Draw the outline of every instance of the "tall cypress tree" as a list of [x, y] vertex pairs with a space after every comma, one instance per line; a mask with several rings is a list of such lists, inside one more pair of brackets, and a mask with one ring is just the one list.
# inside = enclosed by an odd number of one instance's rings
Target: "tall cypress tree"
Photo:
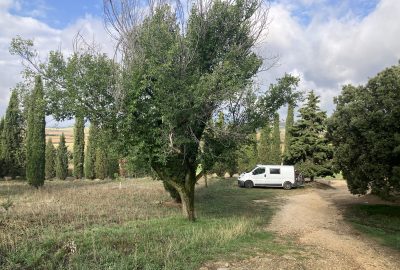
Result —
[[10, 176], [14, 178], [18, 175], [23, 174], [22, 162], [23, 144], [23, 118], [22, 113], [19, 107], [19, 101], [18, 96], [16, 91], [12, 91], [11, 97], [7, 108], [5, 117], [4, 121], [2, 141], [2, 158], [4, 162], [4, 174]]
[[289, 152], [285, 156], [285, 163], [295, 165], [298, 170], [302, 172], [305, 177], [309, 177], [312, 181], [317, 176], [324, 176], [333, 175], [331, 161], [333, 154], [333, 150], [325, 136], [327, 130], [326, 123], [326, 113], [320, 110], [318, 103], [319, 103], [319, 97], [315, 95], [312, 90], [307, 97], [307, 103], [299, 111], [300, 115], [300, 119], [296, 122], [291, 130], [291, 135]]
[[291, 132], [290, 132], [293, 126], [294, 122], [294, 102], [289, 102], [288, 106], [288, 110], [287, 115], [285, 126], [285, 134], [284, 151], [284, 155], [285, 155], [289, 152], [290, 146]]
[[0, 160], [4, 159], [3, 158], [2, 152], [3, 146], [3, 136], [4, 128], [5, 120], [3, 116], [0, 120]]
[[84, 166], [85, 178], [88, 179], [94, 179], [95, 177], [95, 166], [96, 146], [96, 134], [97, 130], [95, 124], [91, 123], [89, 130], [88, 142], [87, 143], [85, 157], [84, 162]]
[[95, 174], [96, 178], [104, 180], [107, 176], [107, 155], [104, 149], [105, 148], [99, 147], [96, 149], [95, 164]]
[[2, 154], [3, 142], [3, 138], [4, 122], [4, 118], [3, 116], [0, 120], [0, 177], [3, 177], [5, 173], [5, 169], [4, 162]]
[[267, 123], [261, 130], [260, 139], [258, 145], [258, 152], [257, 150], [258, 156], [258, 163], [265, 164], [271, 164], [271, 127], [269, 123]]
[[35, 86], [29, 104], [28, 115], [26, 149], [27, 158], [26, 169], [26, 176], [29, 184], [37, 188], [44, 184], [45, 176], [45, 105], [42, 78], [38, 75], [35, 80]]
[[45, 166], [45, 178], [47, 179], [51, 179], [55, 177], [56, 172], [55, 168], [56, 162], [56, 150], [52, 142], [52, 140], [50, 137], [46, 146], [46, 150], [45, 157], [46, 155]]
[[281, 150], [280, 145], [281, 141], [280, 138], [279, 119], [279, 114], [277, 113], [275, 113], [274, 117], [274, 121], [272, 137], [271, 152], [271, 163], [274, 164], [281, 164]]
[[80, 116], [79, 116], [75, 118], [74, 138], [73, 155], [74, 172], [74, 176], [77, 180], [78, 179], [82, 178], [84, 174], [84, 146], [85, 142], [84, 127], [84, 118]]
[[68, 155], [67, 150], [64, 133], [62, 133], [60, 137], [60, 140], [59, 145], [57, 149], [56, 168], [56, 177], [59, 179], [64, 180], [67, 178], [68, 172]]

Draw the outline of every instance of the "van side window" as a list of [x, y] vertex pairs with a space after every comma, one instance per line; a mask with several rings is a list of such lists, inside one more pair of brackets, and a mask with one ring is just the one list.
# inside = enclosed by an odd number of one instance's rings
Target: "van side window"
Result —
[[278, 168], [270, 168], [270, 174], [280, 174], [280, 169]]
[[257, 175], [265, 173], [265, 168], [260, 168], [262, 167], [258, 168], [255, 170], [254, 170], [252, 174], [255, 175]]

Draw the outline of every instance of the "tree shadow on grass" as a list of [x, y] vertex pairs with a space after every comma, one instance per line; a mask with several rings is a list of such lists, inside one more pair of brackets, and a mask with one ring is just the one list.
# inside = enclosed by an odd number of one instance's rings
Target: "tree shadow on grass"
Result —
[[209, 188], [201, 187], [196, 190], [196, 210], [198, 218], [211, 218], [250, 217], [255, 217], [265, 219], [269, 219], [272, 215], [274, 210], [281, 202], [280, 197], [287, 195], [283, 190], [267, 188], [259, 188], [247, 189], [238, 187], [236, 178], [223, 179], [219, 178], [214, 180], [209, 184]]

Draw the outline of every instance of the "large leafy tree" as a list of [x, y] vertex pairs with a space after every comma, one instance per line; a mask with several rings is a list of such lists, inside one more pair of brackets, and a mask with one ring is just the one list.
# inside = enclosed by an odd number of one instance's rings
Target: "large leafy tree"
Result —
[[74, 136], [73, 155], [73, 156], [74, 171], [73, 171], [75, 179], [81, 179], [84, 175], [84, 147], [85, 143], [84, 124], [84, 118], [79, 116], [75, 118]]
[[45, 176], [45, 150], [46, 146], [45, 137], [45, 110], [46, 106], [44, 98], [43, 85], [41, 77], [37, 75], [35, 82], [35, 86], [28, 107], [27, 135], [26, 144], [26, 176], [29, 184], [37, 188], [44, 184]]
[[[109, 17], [115, 27], [124, 26], [118, 30], [120, 42], [124, 51], [124, 78], [125, 102], [122, 113], [121, 131], [124, 135], [123, 140], [130, 151], [139, 152], [157, 174], [160, 179], [168, 183], [178, 191], [182, 200], [182, 210], [189, 220], [195, 220], [194, 203], [194, 189], [198, 176], [196, 170], [201, 162], [200, 146], [206, 127], [215, 114], [221, 110], [228, 113], [229, 130], [225, 134], [236, 134], [235, 140], [243, 139], [270, 116], [279, 107], [284, 103], [286, 97], [283, 92], [276, 91], [257, 98], [251, 85], [252, 79], [262, 64], [261, 59], [254, 53], [253, 48], [259, 33], [255, 27], [254, 20], [261, 7], [261, 1], [217, 1], [207, 2], [207, 7], [202, 6], [200, 1], [191, 10], [186, 27], [180, 29], [176, 14], [166, 5], [159, 5], [144, 20], [120, 21], [129, 18], [116, 15]], [[117, 1], [109, 1], [110, 5], [106, 6], [106, 14], [115, 15]]]
[[357, 86], [347, 85], [343, 87], [341, 95], [335, 99], [336, 109], [329, 121], [329, 136], [335, 146], [334, 163], [337, 169], [342, 171], [344, 177], [347, 181], [349, 190], [354, 194], [366, 194], [369, 190], [382, 197], [387, 197], [396, 192], [400, 191], [400, 106], [400, 66], [398, 65], [386, 69], [370, 79], [365, 86]]
[[91, 121], [113, 125], [115, 121], [116, 106], [117, 102], [120, 98], [119, 92], [115, 89], [115, 84], [119, 68], [115, 62], [104, 54], [100, 53], [77, 37], [74, 41], [75, 52], [66, 58], [60, 51], [50, 51], [46, 61], [42, 61], [39, 57], [32, 40], [22, 38], [18, 36], [12, 39], [10, 47], [10, 54], [21, 56], [25, 69], [24, 74], [29, 78], [38, 74], [42, 76], [45, 86], [45, 96], [47, 103], [47, 114], [51, 115], [57, 120], [71, 119], [75, 117], [85, 117]]
[[23, 124], [24, 122], [22, 113], [20, 109], [20, 104], [17, 93], [16, 91], [12, 91], [8, 107], [7, 106], [6, 114], [4, 119], [3, 130], [1, 138], [1, 142], [2, 148], [1, 152], [4, 163], [4, 174], [8, 175], [14, 178], [18, 175], [23, 175], [23, 166], [24, 162], [23, 149], [23, 139], [24, 133]]
[[59, 141], [59, 145], [57, 149], [56, 162], [56, 177], [59, 179], [64, 180], [67, 178], [68, 174], [68, 150], [66, 144], [65, 137], [64, 133], [61, 133]]
[[302, 172], [305, 177], [309, 177], [312, 181], [316, 176], [326, 176], [333, 175], [331, 160], [333, 155], [333, 149], [326, 137], [326, 113], [320, 110], [318, 103], [319, 103], [319, 97], [315, 95], [313, 91], [310, 91], [307, 97], [307, 102], [299, 111], [300, 115], [300, 119], [296, 122], [291, 130], [290, 146], [285, 158], [285, 163], [290, 164], [294, 164], [299, 171]]

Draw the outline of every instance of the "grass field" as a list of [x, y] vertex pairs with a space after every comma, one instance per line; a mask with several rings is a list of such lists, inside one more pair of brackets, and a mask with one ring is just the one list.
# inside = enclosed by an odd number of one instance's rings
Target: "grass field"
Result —
[[[259, 252], [269, 252], [280, 254], [291, 248], [290, 244], [274, 241], [274, 236], [264, 229], [270, 219], [276, 206], [280, 204], [279, 196], [286, 191], [275, 189], [239, 189], [234, 179], [212, 179], [209, 188], [197, 186], [196, 205], [198, 220], [194, 223], [187, 222], [181, 215], [181, 211], [176, 205], [169, 203], [169, 197], [165, 192], [160, 182], [149, 179], [133, 179], [120, 182], [104, 181], [57, 181], [47, 182], [41, 190], [32, 189], [23, 182], [0, 182], [0, 202], [3, 206], [0, 210], [0, 269], [55, 269], [59, 268], [88, 269], [196, 269], [206, 261], [247, 256]], [[6, 211], [7, 202], [13, 205]]]
[[347, 220], [349, 220], [356, 229], [375, 239], [380, 243], [386, 245], [395, 249], [400, 250], [400, 206], [390, 205], [353, 205], [346, 211], [345, 216]]

